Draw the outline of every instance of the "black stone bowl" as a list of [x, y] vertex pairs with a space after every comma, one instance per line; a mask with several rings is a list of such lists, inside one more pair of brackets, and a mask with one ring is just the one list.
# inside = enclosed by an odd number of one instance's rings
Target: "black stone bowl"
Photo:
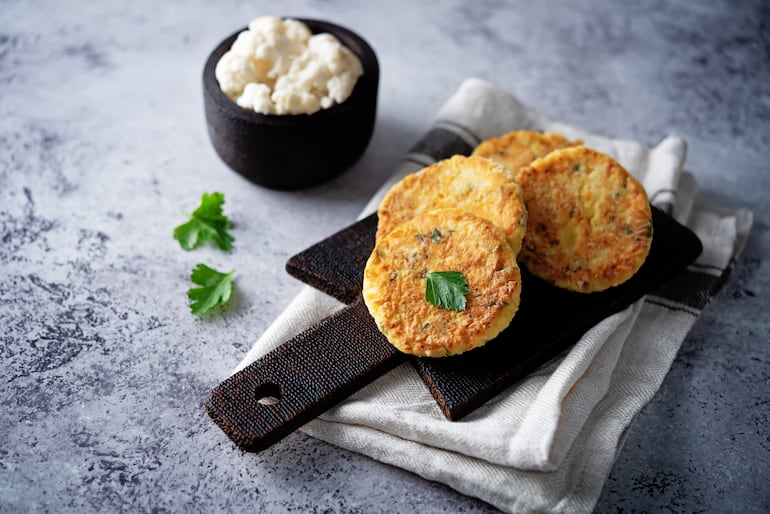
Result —
[[345, 28], [328, 22], [309, 19], [298, 19], [307, 25], [313, 33], [331, 33], [359, 57], [364, 71], [359, 78], [350, 97], [343, 102], [309, 115], [266, 115], [240, 107], [222, 92], [215, 76], [215, 67], [220, 58], [231, 46], [240, 31], [236, 32], [217, 46], [206, 62], [203, 74], [204, 104], [209, 136], [218, 155], [231, 168], [255, 183], [272, 189], [293, 190], [305, 188], [325, 182], [339, 175], [350, 167], [363, 153], [371, 138], [375, 122], [379, 75], [378, 60], [372, 48], [360, 36]]

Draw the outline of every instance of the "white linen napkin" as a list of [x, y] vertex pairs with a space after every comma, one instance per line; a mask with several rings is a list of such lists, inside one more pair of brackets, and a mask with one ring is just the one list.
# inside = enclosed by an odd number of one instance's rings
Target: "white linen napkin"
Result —
[[[505, 511], [592, 511], [617, 455], [637, 414], [658, 390], [688, 330], [720, 286], [744, 246], [753, 220], [750, 212], [717, 208], [697, 201], [694, 175], [683, 171], [687, 144], [681, 139], [669, 136], [651, 150], [635, 142], [605, 138], [553, 121], [519, 103], [512, 95], [478, 79], [467, 79], [441, 109], [433, 126], [362, 212], [361, 218], [375, 211], [384, 193], [402, 176], [455, 153], [469, 153], [481, 140], [517, 129], [545, 130], [584, 140], [584, 144], [613, 156], [643, 183], [652, 202], [695, 231], [705, 247], [702, 256], [684, 272], [642, 300], [597, 324], [572, 348], [459, 421], [448, 422], [411, 364], [401, 365], [302, 428], [307, 434], [446, 484], [463, 493], [479, 498]], [[307, 286], [253, 346], [236, 371], [343, 306], [343, 304]]]

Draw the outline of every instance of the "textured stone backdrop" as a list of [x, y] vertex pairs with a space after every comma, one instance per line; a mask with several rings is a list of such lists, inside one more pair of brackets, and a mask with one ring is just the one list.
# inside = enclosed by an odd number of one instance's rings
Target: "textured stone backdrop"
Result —
[[[283, 272], [287, 257], [350, 223], [462, 79], [473, 75], [494, 82], [550, 116], [604, 135], [637, 139], [651, 146], [672, 132], [689, 140], [688, 169], [696, 173], [706, 199], [754, 210], [755, 228], [744, 257], [720, 295], [694, 327], [660, 392], [636, 423], [598, 504], [598, 511], [768, 511], [770, 358], [767, 306], [770, 302], [767, 193], [770, 189], [770, 10], [765, 2], [592, 2], [412, 1], [163, 2], [0, 1], [0, 400], [0, 512], [210, 511], [304, 512], [491, 512], [493, 508], [434, 483], [297, 434], [260, 455], [242, 454], [203, 413], [208, 390], [226, 375], [302, 286]], [[208, 141], [202, 112], [201, 74], [206, 55], [221, 39], [263, 13], [318, 17], [349, 26], [367, 38], [380, 57], [381, 81], [377, 128], [367, 154], [347, 173], [328, 185], [297, 193], [278, 193], [250, 185], [219, 162]], [[227, 255], [210, 248], [184, 253], [170, 235], [204, 193], [217, 190], [226, 194], [225, 212], [234, 220], [235, 250]], [[191, 269], [199, 262], [237, 271], [235, 295], [227, 309], [200, 320], [190, 315], [185, 294]]]

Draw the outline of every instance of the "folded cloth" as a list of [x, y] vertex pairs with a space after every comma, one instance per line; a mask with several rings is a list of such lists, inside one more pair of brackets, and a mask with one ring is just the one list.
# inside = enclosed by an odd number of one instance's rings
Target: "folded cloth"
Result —
[[[404, 175], [455, 153], [468, 154], [481, 140], [521, 128], [557, 132], [613, 156], [643, 183], [652, 203], [695, 231], [705, 249], [695, 264], [645, 298], [594, 326], [570, 349], [458, 422], [447, 421], [410, 363], [398, 367], [302, 428], [310, 435], [448, 485], [506, 511], [591, 511], [636, 415], [660, 387], [685, 336], [721, 284], [743, 248], [752, 223], [751, 212], [716, 208], [697, 200], [695, 176], [683, 170], [687, 145], [681, 138], [669, 137], [650, 150], [637, 143], [605, 138], [551, 120], [525, 106], [508, 93], [480, 80], [467, 79], [442, 108], [433, 126], [407, 156], [391, 178], [370, 201], [360, 217], [373, 213], [387, 190]], [[306, 286], [248, 353], [236, 371], [343, 306], [340, 302]]]

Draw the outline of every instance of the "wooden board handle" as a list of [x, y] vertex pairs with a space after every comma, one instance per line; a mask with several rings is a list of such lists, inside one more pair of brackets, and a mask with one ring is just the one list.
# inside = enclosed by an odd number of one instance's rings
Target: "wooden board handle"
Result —
[[222, 382], [211, 391], [206, 407], [207, 413], [237, 446], [247, 451], [262, 451], [404, 361], [406, 356], [395, 349], [379, 331], [361, 299], [295, 337]]

